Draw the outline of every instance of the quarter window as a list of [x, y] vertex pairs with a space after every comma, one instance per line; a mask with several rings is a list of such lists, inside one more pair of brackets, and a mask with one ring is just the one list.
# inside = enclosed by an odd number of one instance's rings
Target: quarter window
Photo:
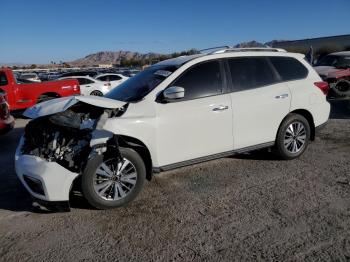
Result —
[[121, 80], [121, 77], [117, 75], [109, 75], [109, 80], [106, 81], [116, 81]]
[[269, 59], [281, 77], [283, 81], [285, 81], [296, 80], [305, 78], [308, 74], [308, 71], [306, 67], [296, 59], [291, 57], [270, 57]]
[[209, 62], [205, 62], [194, 66], [188, 70], [175, 81], [171, 86], [177, 86], [185, 88], [185, 97], [181, 100], [188, 100], [210, 96], [221, 94], [222, 90], [222, 79], [219, 61], [211, 61]]
[[247, 90], [267, 85], [273, 84], [277, 82], [277, 78], [266, 58], [262, 57], [243, 57], [239, 58], [228, 59], [228, 63], [234, 88], [236, 90]]

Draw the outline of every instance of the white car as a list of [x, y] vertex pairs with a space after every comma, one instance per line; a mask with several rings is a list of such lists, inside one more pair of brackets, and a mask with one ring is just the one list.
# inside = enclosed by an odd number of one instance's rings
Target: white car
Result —
[[24, 73], [20, 74], [19, 78], [24, 80], [28, 80], [32, 82], [41, 82], [41, 81], [37, 74], [35, 73]]
[[29, 123], [17, 149], [15, 160], [18, 177], [33, 197], [42, 205], [53, 202], [68, 205], [70, 190], [74, 181], [81, 183], [83, 194], [93, 207], [102, 209], [123, 206], [135, 198], [141, 190], [146, 179], [150, 180], [155, 173], [252, 150], [272, 147], [282, 159], [295, 159], [304, 153], [310, 140], [314, 140], [317, 130], [325, 124], [329, 118], [330, 106], [326, 99], [328, 86], [305, 60], [303, 55], [272, 49], [238, 49], [229, 48], [209, 53], [180, 57], [155, 64], [126, 81], [103, 97], [81, 96], [61, 98], [39, 104], [27, 110], [23, 115], [33, 119]]
[[106, 83], [110, 83], [111, 87], [114, 88], [118, 86], [129, 78], [129, 77], [124, 76], [120, 74], [108, 73], [104, 73], [106, 74], [101, 74], [96, 76], [95, 79], [99, 80]]
[[75, 79], [79, 82], [81, 93], [82, 95], [103, 96], [111, 90], [111, 85], [108, 83], [103, 82], [88, 76], [70, 76], [68, 77], [63, 77], [59, 78], [59, 80], [68, 79]]

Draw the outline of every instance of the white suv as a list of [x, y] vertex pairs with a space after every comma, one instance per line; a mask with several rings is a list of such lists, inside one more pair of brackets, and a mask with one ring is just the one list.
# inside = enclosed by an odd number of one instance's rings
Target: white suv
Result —
[[330, 107], [325, 95], [329, 88], [305, 60], [303, 55], [275, 49], [234, 49], [228, 48], [210, 53], [179, 57], [161, 62], [150, 67], [126, 81], [103, 97], [81, 96], [56, 99], [39, 104], [27, 110], [24, 115], [33, 119], [27, 126], [16, 153], [16, 171], [21, 181], [38, 203], [45, 206], [47, 201], [68, 208], [69, 193], [74, 181], [80, 183], [85, 197], [96, 208], [109, 208], [121, 206], [133, 200], [140, 191], [146, 179], [151, 180], [152, 174], [221, 157], [262, 148], [273, 147], [282, 159], [292, 159], [298, 157], [305, 151], [310, 140], [314, 139], [317, 128], [326, 123], [329, 117]]

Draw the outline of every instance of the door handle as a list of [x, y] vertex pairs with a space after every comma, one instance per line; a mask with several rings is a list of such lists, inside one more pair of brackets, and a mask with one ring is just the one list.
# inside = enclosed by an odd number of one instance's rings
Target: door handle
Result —
[[277, 99], [281, 99], [289, 97], [288, 96], [288, 94], [282, 94], [274, 97]]
[[220, 106], [213, 108], [212, 111], [221, 111], [229, 109], [228, 108], [228, 106], [226, 106], [220, 105]]

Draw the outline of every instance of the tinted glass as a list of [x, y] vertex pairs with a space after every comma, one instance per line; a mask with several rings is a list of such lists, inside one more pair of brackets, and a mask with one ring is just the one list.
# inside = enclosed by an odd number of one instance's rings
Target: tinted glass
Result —
[[109, 75], [109, 80], [107, 81], [116, 81], [121, 80], [121, 77], [116, 75]]
[[277, 79], [270, 65], [265, 57], [243, 57], [241, 58], [237, 58], [229, 59], [228, 62], [233, 83], [234, 89], [237, 90], [246, 90], [255, 88], [276, 83]]
[[106, 76], [97, 77], [98, 80], [103, 81], [109, 81], [109, 76], [108, 75]]
[[140, 100], [144, 97], [162, 82], [178, 68], [174, 66], [164, 66], [152, 66], [139, 73], [133, 77], [128, 79], [118, 86], [118, 88], [113, 89], [105, 96], [109, 98], [127, 102], [135, 102]]
[[79, 85], [83, 85], [87, 84], [86, 79], [84, 78], [77, 78], [77, 79], [79, 83]]
[[308, 74], [308, 72], [307, 68], [296, 59], [295, 58], [287, 57], [270, 57], [270, 60], [273, 65], [274, 66], [281, 77], [283, 81], [287, 81], [301, 79], [305, 78]]
[[93, 80], [85, 79], [85, 83], [88, 84], [93, 84], [95, 82], [91, 81]]
[[318, 66], [330, 66], [338, 68], [349, 68], [350, 66], [350, 56], [343, 55], [345, 56], [339, 55], [327, 55], [321, 59], [317, 65]]
[[222, 90], [222, 80], [220, 68], [220, 65], [218, 61], [212, 61], [208, 62], [202, 63], [191, 68], [178, 78], [171, 86], [177, 86], [185, 88], [185, 97], [181, 100], [188, 100], [193, 99], [215, 95], [221, 94]]
[[0, 86], [4, 86], [8, 84], [8, 83], [5, 73], [0, 73]]

